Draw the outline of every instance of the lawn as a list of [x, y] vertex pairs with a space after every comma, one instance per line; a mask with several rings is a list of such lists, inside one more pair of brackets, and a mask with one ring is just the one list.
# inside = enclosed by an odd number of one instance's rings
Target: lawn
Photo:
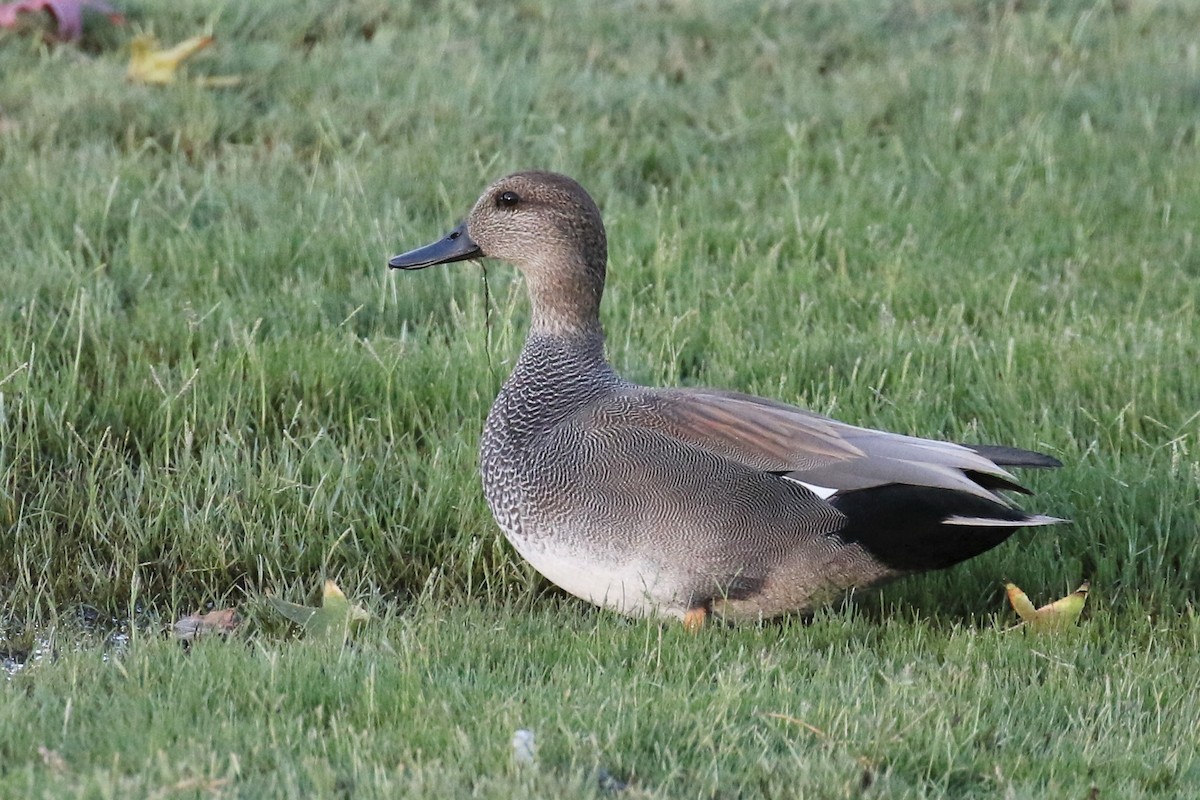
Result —
[[[91, 16], [82, 42], [49, 46], [28, 32], [0, 31], [0, 646], [11, 675], [0, 683], [0, 797], [545, 797], [1188, 798], [1200, 795], [1200, 665], [1200, 244], [1200, 8], [1183, 0], [996, 2], [937, 0], [770, 2], [270, 2], [231, 4], [124, 2], [125, 27]], [[490, 180], [517, 168], [551, 168], [579, 178], [605, 211], [611, 258], [604, 316], [612, 362], [639, 383], [720, 386], [794, 402], [857, 424], [958, 441], [1008, 443], [1053, 453], [1065, 468], [1028, 476], [1027, 508], [1073, 520], [1070, 526], [1021, 532], [995, 551], [946, 572], [912, 577], [800, 619], [687, 633], [675, 625], [625, 620], [560, 595], [522, 564], [491, 521], [478, 484], [476, 450], [483, 418], [522, 342], [528, 311], [520, 281], [499, 263], [389, 275], [387, 257], [445, 234]], [[305, 601], [330, 577], [374, 615], [350, 648], [295, 637], [265, 597]], [[216, 40], [168, 87], [126, 82], [127, 40], [148, 28], [167, 44], [211, 30]], [[1012, 630], [1002, 584], [1011, 579], [1045, 602], [1087, 580], [1093, 588], [1079, 626], [1057, 637]], [[247, 618], [236, 635], [183, 648], [166, 633], [179, 615], [232, 605]], [[518, 728], [535, 734], [533, 763], [513, 759]], [[196, 78], [235, 76], [223, 89]]]

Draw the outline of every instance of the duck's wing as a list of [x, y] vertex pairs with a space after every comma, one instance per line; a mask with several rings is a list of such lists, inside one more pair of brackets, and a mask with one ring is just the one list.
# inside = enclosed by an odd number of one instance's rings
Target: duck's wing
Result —
[[1049, 457], [1015, 448], [982, 446], [974, 448], [953, 443], [930, 440], [849, 425], [800, 408], [744, 394], [702, 389], [652, 389], [637, 387], [611, 397], [592, 412], [604, 416], [603, 424], [647, 428], [756, 469], [774, 473], [804, 485], [824, 500], [842, 493], [892, 485], [954, 490], [1010, 507], [1000, 490], [1026, 491], [1001, 464], [1016, 466], [1054, 466], [1058, 463]]

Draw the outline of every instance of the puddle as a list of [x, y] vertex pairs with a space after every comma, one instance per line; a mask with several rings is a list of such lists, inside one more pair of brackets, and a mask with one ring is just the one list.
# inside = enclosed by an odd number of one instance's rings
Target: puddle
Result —
[[31, 631], [14, 622], [0, 623], [0, 667], [6, 680], [10, 680], [25, 669], [56, 657], [65, 650], [71, 652], [99, 649], [104, 662], [127, 649], [131, 640], [128, 623], [103, 617], [94, 608], [82, 607], [73, 613], [65, 614], [62, 622]]
[[50, 636], [43, 638], [35, 638], [32, 648], [25, 652], [15, 651], [6, 651], [0, 658], [0, 667], [4, 671], [6, 679], [10, 679], [23, 669], [30, 664], [34, 664], [50, 656], [52, 652]]

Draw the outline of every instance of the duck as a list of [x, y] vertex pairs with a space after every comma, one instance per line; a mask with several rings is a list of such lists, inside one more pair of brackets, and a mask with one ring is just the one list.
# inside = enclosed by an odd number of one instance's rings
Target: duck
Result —
[[960, 444], [860, 427], [771, 399], [716, 388], [651, 388], [623, 378], [606, 359], [600, 311], [608, 264], [607, 235], [600, 211], [588, 191], [568, 176], [544, 171], [522, 171], [500, 178], [485, 189], [464, 221], [439, 240], [390, 258], [389, 267], [408, 271], [488, 257], [509, 263], [523, 276], [530, 302], [530, 321], [523, 349], [488, 413], [480, 441], [480, 471], [485, 499], [499, 528], [521, 557], [553, 584], [585, 601], [630, 617], [676, 618], [693, 630], [711, 617], [736, 623], [811, 612], [849, 593], [907, 575], [946, 568], [990, 550], [1023, 528], [1062, 524], [1061, 518], [1024, 512], [1008, 493], [1030, 494], [1007, 468], [1058, 468], [1062, 462], [1046, 454], [1009, 446]]

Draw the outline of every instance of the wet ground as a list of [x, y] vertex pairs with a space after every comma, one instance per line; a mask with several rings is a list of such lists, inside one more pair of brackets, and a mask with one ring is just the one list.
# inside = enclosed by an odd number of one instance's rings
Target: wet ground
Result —
[[124, 650], [130, 643], [130, 622], [104, 616], [91, 607], [81, 607], [63, 614], [58, 622], [32, 629], [18, 622], [10, 620], [0, 622], [0, 667], [6, 679], [10, 679], [27, 667], [40, 661], [54, 658], [64, 650], [100, 648], [106, 658]]

